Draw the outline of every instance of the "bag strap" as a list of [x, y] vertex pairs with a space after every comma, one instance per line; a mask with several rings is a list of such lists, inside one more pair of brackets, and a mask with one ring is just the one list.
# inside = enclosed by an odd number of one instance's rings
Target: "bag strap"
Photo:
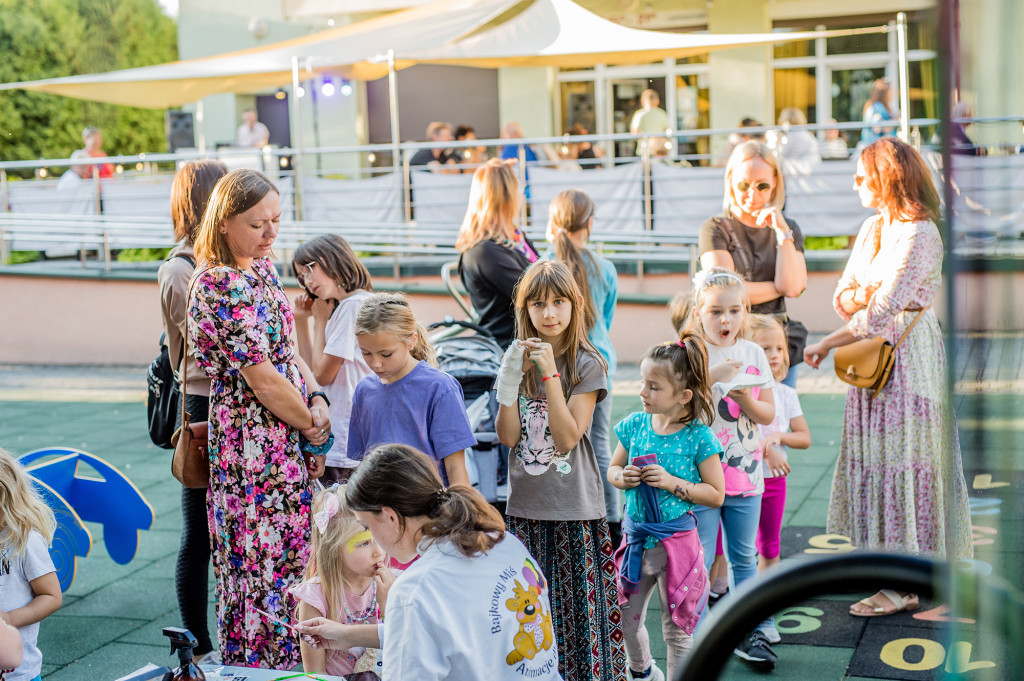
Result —
[[[197, 264], [196, 260], [193, 257], [186, 254], [178, 254], [173, 257], [184, 259], [192, 265], [193, 269], [193, 275]], [[185, 355], [187, 347], [185, 337], [182, 340], [182, 347], [180, 353], [180, 357], [185, 363], [187, 365], [186, 355]], [[162, 345], [164, 336], [162, 334], [161, 339], [161, 343]], [[186, 322], [186, 337], [187, 335], [187, 320]], [[184, 395], [184, 391], [180, 394]]]
[[181, 426], [183, 433], [187, 426], [190, 418], [185, 408], [187, 381], [187, 374], [189, 361], [186, 353], [188, 348], [190, 315], [188, 313], [188, 306], [196, 283], [200, 277], [213, 267], [208, 267], [201, 272], [194, 273], [189, 285], [186, 301], [186, 332], [183, 341], [183, 351], [182, 358], [183, 364], [181, 394], [182, 405], [181, 414]]
[[897, 343], [893, 350], [894, 353], [904, 341], [911, 330], [921, 318], [925, 311], [927, 311], [930, 307], [930, 305], [921, 309], [917, 316], [914, 319], [908, 326]]

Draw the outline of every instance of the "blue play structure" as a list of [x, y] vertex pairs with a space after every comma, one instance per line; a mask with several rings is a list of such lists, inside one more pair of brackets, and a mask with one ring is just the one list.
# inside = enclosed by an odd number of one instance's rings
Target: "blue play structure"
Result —
[[126, 564], [134, 558], [137, 549], [140, 530], [149, 530], [155, 517], [152, 508], [131, 481], [103, 459], [76, 449], [56, 447], [37, 450], [24, 454], [18, 459], [26, 468], [31, 480], [55, 514], [58, 525], [50, 551], [62, 589], [66, 592], [74, 580], [77, 556], [86, 557], [92, 547], [92, 536], [82, 521], [103, 524], [103, 542], [110, 557], [118, 564]]

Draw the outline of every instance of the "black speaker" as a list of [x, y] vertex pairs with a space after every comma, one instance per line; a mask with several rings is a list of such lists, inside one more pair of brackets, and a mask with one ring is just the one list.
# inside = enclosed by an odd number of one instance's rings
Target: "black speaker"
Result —
[[165, 130], [168, 152], [173, 154], [180, 148], [195, 148], [194, 125], [193, 113], [180, 110], [167, 110], [165, 116]]

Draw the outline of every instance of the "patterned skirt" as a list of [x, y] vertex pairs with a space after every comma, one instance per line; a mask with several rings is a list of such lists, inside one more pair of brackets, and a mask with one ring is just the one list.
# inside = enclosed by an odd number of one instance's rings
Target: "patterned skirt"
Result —
[[[852, 388], [847, 393], [842, 443], [833, 481], [828, 519], [828, 531], [848, 536], [856, 547], [935, 556], [953, 561], [972, 557], [970, 514], [956, 426], [944, 382], [945, 362], [941, 332], [935, 313], [928, 310], [897, 351], [891, 380], [874, 400], [870, 391]], [[896, 317], [889, 335], [894, 343], [917, 313], [905, 312]], [[951, 440], [945, 431], [944, 418], [953, 419]]]
[[604, 518], [586, 521], [542, 521], [509, 516], [506, 529], [521, 540], [539, 565], [548, 582], [554, 632], [558, 649], [559, 671], [565, 681], [625, 681], [626, 659], [615, 580], [615, 569], [607, 522]]

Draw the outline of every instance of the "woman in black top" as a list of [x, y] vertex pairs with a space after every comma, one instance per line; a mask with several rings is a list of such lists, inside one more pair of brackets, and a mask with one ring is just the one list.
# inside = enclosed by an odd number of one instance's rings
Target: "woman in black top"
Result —
[[766, 146], [756, 141], [748, 141], [737, 146], [731, 154], [725, 173], [725, 191], [723, 212], [707, 220], [701, 227], [699, 237], [701, 268], [719, 266], [734, 270], [745, 279], [747, 292], [754, 313], [786, 313], [785, 299], [799, 296], [806, 287], [807, 274], [803, 251], [803, 235], [796, 223], [785, 219], [781, 213], [785, 200], [784, 182], [776, 160]]
[[529, 265], [538, 259], [537, 252], [530, 240], [519, 230], [517, 224], [521, 195], [520, 185], [514, 169], [515, 162], [492, 159], [479, 167], [474, 174], [467, 211], [455, 245], [461, 256], [459, 264], [460, 277], [469, 294], [472, 305], [479, 316], [479, 324], [491, 332], [501, 347], [506, 348], [514, 337], [515, 318], [512, 301], [516, 284]]
[[[753, 313], [771, 314], [785, 318], [786, 310], [785, 298], [795, 298], [802, 294], [807, 285], [807, 273], [803, 250], [804, 237], [796, 222], [783, 217], [782, 208], [785, 203], [784, 181], [776, 159], [764, 144], [758, 141], [747, 141], [737, 146], [730, 155], [725, 174], [724, 204], [722, 213], [707, 220], [701, 227], [699, 235], [700, 262], [702, 268], [720, 266], [737, 272], [746, 282], [746, 289]], [[786, 383], [795, 382], [796, 372], [791, 370]], [[800, 358], [796, 356], [790, 359], [795, 364]]]

